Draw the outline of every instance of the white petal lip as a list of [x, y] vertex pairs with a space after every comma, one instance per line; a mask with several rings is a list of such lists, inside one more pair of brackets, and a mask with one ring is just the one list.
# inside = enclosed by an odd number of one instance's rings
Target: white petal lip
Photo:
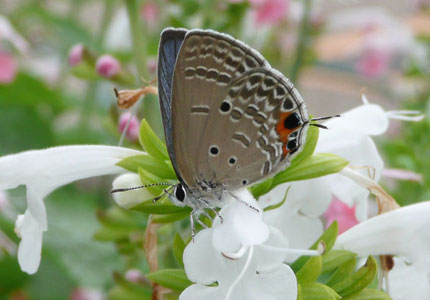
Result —
[[430, 202], [423, 202], [394, 210], [372, 218], [355, 226], [338, 237], [336, 244], [336, 248], [351, 250], [361, 256], [389, 254], [403, 256], [409, 258], [412, 262], [417, 261], [427, 255], [430, 250]]
[[91, 177], [126, 172], [120, 167], [115, 165], [125, 157], [142, 154], [142, 152], [120, 147], [91, 145], [83, 145], [81, 146], [63, 146], [50, 148], [42, 150], [34, 150], [0, 157], [0, 190], [11, 189], [21, 185], [26, 185], [27, 193], [27, 202], [28, 208], [25, 212], [20, 231], [22, 238], [19, 249], [18, 258], [22, 269], [31, 274], [37, 271], [40, 260], [42, 232], [47, 230], [47, 219], [43, 198], [57, 188], [74, 181]]
[[[269, 236], [269, 227], [263, 220], [263, 211], [259, 206], [257, 202], [248, 190], [244, 189], [237, 193], [237, 195], [243, 202], [236, 199], [231, 199], [232, 201], [221, 209], [220, 214], [223, 218], [223, 223], [220, 223], [218, 218], [213, 227], [214, 231], [212, 240], [215, 248], [224, 253], [230, 253], [239, 251], [242, 246], [252, 246], [260, 244], [266, 241]], [[258, 213], [255, 209], [259, 209]], [[247, 205], [252, 206], [252, 208], [247, 206]]]

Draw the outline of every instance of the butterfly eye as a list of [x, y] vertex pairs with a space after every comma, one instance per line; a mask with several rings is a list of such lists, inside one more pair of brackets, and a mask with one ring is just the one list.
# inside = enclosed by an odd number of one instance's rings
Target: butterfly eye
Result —
[[179, 185], [176, 188], [175, 193], [175, 197], [176, 197], [178, 201], [183, 202], [185, 198], [185, 192], [183, 186], [181, 184], [177, 184]]

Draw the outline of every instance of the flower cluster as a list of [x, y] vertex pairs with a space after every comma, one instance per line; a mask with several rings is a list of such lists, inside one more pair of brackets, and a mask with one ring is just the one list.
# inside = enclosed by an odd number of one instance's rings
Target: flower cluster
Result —
[[[430, 270], [426, 254], [430, 239], [427, 228], [430, 205], [425, 203], [399, 208], [377, 183], [383, 170], [383, 164], [371, 136], [385, 133], [390, 118], [420, 120], [422, 116], [412, 116], [417, 112], [403, 111], [386, 112], [379, 105], [371, 104], [363, 97], [364, 104], [326, 123], [330, 130], [309, 133], [305, 148], [289, 169], [262, 183], [249, 190], [235, 191], [241, 202], [231, 197], [212, 222], [210, 215], [205, 221], [209, 228], [202, 228], [193, 241], [186, 246], [183, 241], [176, 252], [188, 279], [186, 285], [180, 285], [161, 276], [162, 270], [147, 275], [156, 283], [182, 291], [179, 299], [293, 299], [311, 295], [316, 291], [335, 298], [352, 294], [363, 295], [382, 295], [380, 291], [365, 288], [375, 278], [377, 266], [372, 257], [354, 274], [355, 256], [384, 255], [394, 256], [394, 267], [388, 278], [391, 296], [397, 300], [413, 295], [430, 295], [430, 287], [427, 280]], [[31, 274], [37, 271], [41, 256], [42, 234], [48, 228], [43, 198], [56, 188], [78, 179], [107, 174], [127, 173], [118, 177], [113, 184], [114, 189], [132, 187], [164, 180], [174, 182], [176, 177], [169, 162], [166, 148], [144, 120], [140, 129], [140, 141], [146, 152], [141, 152], [124, 148], [103, 146], [65, 146], [0, 157], [0, 189], [4, 190], [26, 185], [28, 210], [17, 218], [15, 231], [21, 239], [18, 252], [18, 260], [23, 271]], [[189, 208], [176, 207], [164, 200], [154, 205], [150, 200], [163, 191], [159, 185], [114, 195], [116, 202], [121, 206], [153, 214], [152, 223], [167, 223], [186, 217], [190, 212]], [[369, 192], [375, 195], [381, 215], [368, 218]], [[346, 280], [337, 276], [338, 268], [346, 268], [346, 263], [352, 267]], [[333, 223], [324, 233], [324, 218], [327, 226], [335, 219], [339, 222], [340, 235], [336, 242], [337, 222]], [[367, 283], [356, 283], [356, 274], [361, 274]], [[417, 282], [398, 281], [407, 274]], [[325, 153], [337, 154], [328, 157]]]

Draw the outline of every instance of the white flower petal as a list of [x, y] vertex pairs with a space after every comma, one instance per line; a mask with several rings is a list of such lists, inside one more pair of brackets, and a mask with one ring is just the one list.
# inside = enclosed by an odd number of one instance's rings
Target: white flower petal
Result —
[[258, 276], [255, 276], [255, 280], [252, 284], [253, 287], [252, 292], [252, 298], [243, 298], [246, 299], [253, 299], [258, 300], [262, 299], [267, 300], [297, 300], [297, 282], [295, 274], [289, 266], [284, 264], [285, 265], [279, 265], [274, 269], [267, 273], [263, 273]]
[[[123, 173], [125, 170], [115, 165], [124, 158], [142, 153], [137, 151], [124, 148], [107, 146], [63, 146], [40, 150], [28, 151], [16, 154], [0, 157], [0, 190], [14, 188], [20, 185], [26, 185], [27, 191], [27, 210], [22, 221], [22, 227], [20, 231], [22, 238], [19, 250], [19, 261], [24, 271], [35, 272], [40, 260], [32, 257], [28, 253], [33, 246], [35, 252], [34, 257], [40, 257], [42, 232], [47, 230], [46, 212], [43, 199], [56, 188], [74, 181], [90, 177], [111, 174]], [[29, 229], [33, 226], [34, 233]]]
[[412, 265], [408, 265], [399, 258], [395, 257], [394, 260], [394, 268], [388, 273], [389, 289], [390, 295], [393, 300], [427, 299], [430, 299], [430, 290], [429, 275], [430, 277], [429, 267], [430, 261], [426, 261]]
[[361, 256], [391, 254], [406, 257], [413, 262], [422, 259], [423, 256], [427, 256], [430, 251], [430, 217], [430, 202], [425, 202], [400, 208], [369, 219], [357, 225], [340, 235], [336, 242], [336, 247], [352, 251]]
[[[143, 202], [154, 198], [154, 195], [145, 188], [140, 189], [123, 192], [114, 193], [113, 197], [116, 203], [120, 206], [127, 209], [135, 206]], [[117, 177], [112, 183], [113, 189], [119, 189], [124, 188], [137, 187], [142, 185], [140, 178], [140, 176], [134, 173], [126, 173], [128, 174], [123, 174]]]
[[44, 230], [41, 227], [39, 222], [33, 217], [28, 209], [27, 209], [24, 215], [20, 220], [19, 225], [16, 229], [22, 238], [18, 250], [18, 261], [21, 269], [29, 274], [34, 274], [37, 270], [39, 266], [41, 258], [42, 240], [42, 235]]
[[[235, 199], [221, 209], [220, 214], [223, 218], [223, 222], [222, 223], [218, 221], [214, 224], [213, 243], [215, 247], [222, 252], [238, 252], [242, 246], [254, 246], [262, 243], [269, 237], [269, 229], [266, 223], [263, 222], [263, 211], [247, 189], [245, 189], [238, 193], [238, 197], [247, 204], [244, 203]], [[255, 209], [259, 209], [258, 213]]]
[[203, 300], [201, 299], [210, 300], [219, 300], [220, 298], [220, 294], [225, 294], [226, 292], [227, 291], [222, 292], [220, 287], [209, 287], [204, 285], [198, 284], [193, 284], [187, 288], [180, 294], [179, 299], [180, 300]]
[[361, 133], [367, 135], [379, 135], [384, 133], [388, 128], [389, 121], [388, 117], [386, 113], [381, 106], [374, 104], [366, 104], [357, 107], [353, 109], [342, 114], [341, 117], [332, 119], [324, 123], [329, 127], [329, 131], [334, 130], [338, 130], [354, 132]]
[[[216, 271], [221, 267], [223, 267], [222, 262], [218, 261], [219, 255], [213, 246], [212, 239], [213, 230], [212, 228], [199, 231], [193, 241], [188, 244], [185, 249], [183, 255], [183, 260], [187, 276], [191, 281], [206, 284], [210, 284], [216, 281], [220, 274]], [[212, 270], [209, 273], [208, 270]]]
[[[296, 213], [293, 212], [289, 214], [283, 215], [278, 215], [276, 218], [267, 220], [269, 223], [279, 229], [287, 239], [289, 244], [289, 248], [296, 249], [308, 249], [323, 232], [323, 226], [322, 221], [318, 218], [313, 218]], [[292, 257], [287, 257], [287, 261], [294, 261], [298, 256], [290, 256]]]

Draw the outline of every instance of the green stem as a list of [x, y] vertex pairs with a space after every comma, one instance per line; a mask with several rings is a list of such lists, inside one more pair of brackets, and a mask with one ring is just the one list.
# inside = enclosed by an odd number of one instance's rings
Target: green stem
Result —
[[[138, 0], [125, 0], [129, 19], [133, 45], [133, 50], [139, 76], [138, 81], [138, 85], [141, 86], [141, 77], [147, 80], [151, 79], [149, 77], [146, 60], [147, 56], [146, 45], [144, 38], [144, 34], [143, 27], [140, 21], [139, 14]], [[143, 115], [150, 125], [152, 129], [156, 132], [158, 136], [162, 136], [163, 130], [160, 120], [161, 113], [157, 99], [147, 96], [143, 103]]]
[[299, 40], [296, 49], [295, 57], [296, 57], [294, 64], [290, 73], [290, 79], [297, 87], [297, 79], [302, 66], [303, 65], [304, 55], [307, 49], [309, 42], [309, 22], [312, 3], [312, 0], [304, 0], [304, 8], [303, 15], [301, 21], [299, 35]]

